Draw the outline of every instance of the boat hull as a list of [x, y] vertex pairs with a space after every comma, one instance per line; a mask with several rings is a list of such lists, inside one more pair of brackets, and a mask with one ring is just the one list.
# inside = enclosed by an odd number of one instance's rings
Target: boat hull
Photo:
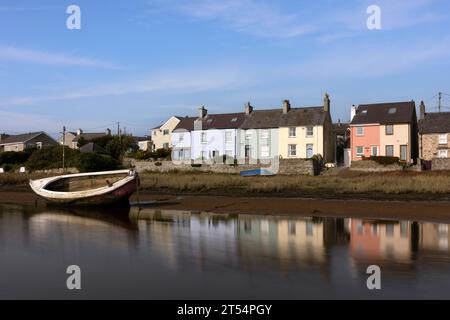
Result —
[[[108, 183], [108, 185], [98, 188], [68, 192], [64, 192], [52, 190], [51, 187], [61, 181], [79, 178], [83, 178], [86, 174], [76, 175], [72, 175], [50, 178], [34, 181], [30, 181], [30, 185], [33, 191], [41, 198], [46, 201], [48, 205], [55, 206], [112, 206], [125, 205], [129, 206], [129, 199], [132, 194], [137, 191], [138, 185], [138, 175], [134, 172], [129, 172], [123, 179], [113, 183]], [[94, 177], [101, 180], [104, 179], [108, 182], [107, 178], [118, 172], [103, 172], [101, 173], [92, 173], [87, 175]]]

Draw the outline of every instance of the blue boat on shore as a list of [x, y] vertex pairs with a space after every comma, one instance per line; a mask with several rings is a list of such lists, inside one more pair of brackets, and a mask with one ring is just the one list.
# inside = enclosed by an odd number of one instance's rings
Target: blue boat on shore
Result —
[[275, 173], [267, 169], [255, 169], [251, 170], [245, 170], [240, 172], [240, 176], [244, 177], [257, 176], [272, 176], [276, 175]]

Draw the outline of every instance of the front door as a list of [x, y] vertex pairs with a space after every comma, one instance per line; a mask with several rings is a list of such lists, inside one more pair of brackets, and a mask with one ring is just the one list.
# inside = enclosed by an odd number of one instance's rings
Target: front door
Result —
[[407, 145], [401, 145], [400, 148], [400, 160], [402, 161], [406, 161], [407, 159]]

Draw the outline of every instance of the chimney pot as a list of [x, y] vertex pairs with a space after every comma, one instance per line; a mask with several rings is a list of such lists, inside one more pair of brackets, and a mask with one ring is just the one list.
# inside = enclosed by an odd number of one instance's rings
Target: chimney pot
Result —
[[199, 113], [199, 118], [202, 119], [206, 117], [207, 113], [207, 108], [206, 110], [205, 106], [202, 106], [202, 107], [198, 109]]
[[80, 136], [82, 133], [83, 135], [83, 130], [82, 129], [78, 129], [77, 131], [77, 135]]
[[250, 115], [253, 111], [253, 106], [251, 106], [250, 102], [249, 102], [245, 104], [245, 113], [246, 115]]
[[328, 93], [325, 93], [324, 98], [324, 111], [326, 112], [330, 112], [330, 97]]
[[288, 100], [284, 100], [283, 103], [283, 114], [287, 114], [290, 110], [291, 108], [290, 101]]
[[420, 112], [420, 118], [418, 119], [423, 120], [425, 117], [426, 111], [426, 107], [423, 100], [422, 102], [421, 100], [420, 108], [419, 106]]

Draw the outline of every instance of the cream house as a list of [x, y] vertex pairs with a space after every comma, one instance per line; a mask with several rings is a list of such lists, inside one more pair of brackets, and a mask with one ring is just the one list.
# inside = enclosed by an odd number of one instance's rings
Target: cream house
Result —
[[324, 106], [300, 108], [292, 108], [288, 100], [284, 101], [282, 113], [280, 117], [279, 132], [279, 153], [282, 158], [290, 159], [297, 158], [306, 159], [310, 158], [314, 155], [321, 155], [325, 162], [334, 162], [334, 143], [332, 122], [330, 112], [330, 100], [327, 93], [324, 98]]
[[153, 151], [160, 149], [168, 149], [173, 147], [172, 141], [172, 134], [175, 129], [180, 121], [180, 117], [173, 116], [160, 126], [156, 127], [151, 130], [152, 150]]
[[0, 140], [0, 152], [12, 152], [10, 151], [18, 152], [23, 151], [28, 148], [36, 148], [41, 149], [42, 147], [53, 146], [58, 144], [54, 139], [44, 132], [36, 132], [32, 133], [29, 133], [17, 135], [12, 135]]

